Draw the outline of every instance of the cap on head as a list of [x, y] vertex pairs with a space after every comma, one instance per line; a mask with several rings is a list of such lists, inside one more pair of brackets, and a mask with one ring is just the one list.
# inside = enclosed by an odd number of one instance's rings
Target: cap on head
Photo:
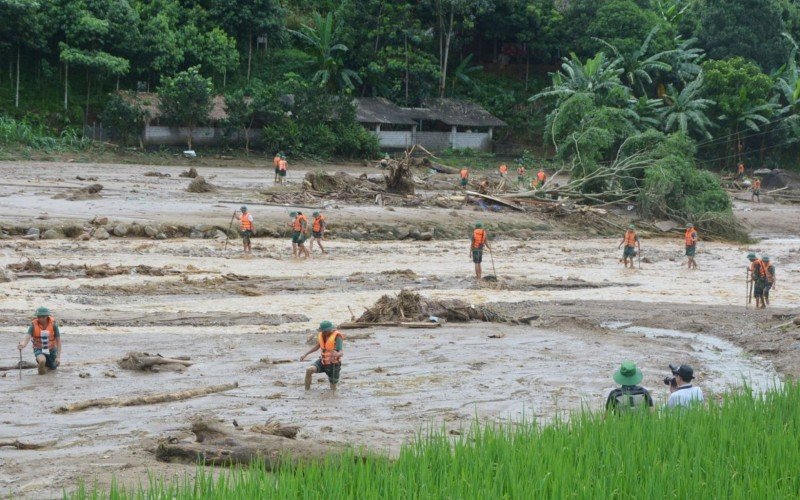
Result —
[[751, 252], [747, 254], [747, 258], [752, 261], [756, 259], [756, 254]]
[[322, 332], [328, 332], [333, 331], [334, 327], [333, 323], [330, 321], [326, 320], [321, 322], [319, 326], [319, 330]]
[[691, 223], [687, 223], [686, 229], [693, 229], [694, 227], [695, 226]]
[[770, 262], [770, 258], [767, 256], [763, 256], [762, 259], [762, 261], [766, 262]]
[[290, 212], [290, 217], [295, 217], [297, 216], [297, 212], [295, 211]]
[[628, 361], [624, 361], [619, 368], [613, 375], [613, 379], [622, 386], [631, 386], [639, 384], [643, 380], [643, 375], [640, 369], [637, 368], [634, 362]]
[[475, 228], [483, 228], [483, 223], [480, 221], [479, 221], [475, 223]]
[[318, 211], [314, 211], [312, 215], [315, 217], [320, 215], [320, 212]]
[[628, 227], [628, 229], [633, 230], [635, 229], [635, 225], [631, 224]]
[[686, 365], [682, 364], [677, 369], [672, 371], [673, 375], [679, 376], [685, 381], [690, 381], [694, 378], [693, 373], [693, 369], [690, 365]]
[[246, 206], [241, 206], [240, 209], [242, 212], [246, 212], [248, 210]]
[[50, 310], [46, 307], [40, 307], [36, 309], [35, 314], [36, 317], [47, 317], [51, 315], [51, 314]]

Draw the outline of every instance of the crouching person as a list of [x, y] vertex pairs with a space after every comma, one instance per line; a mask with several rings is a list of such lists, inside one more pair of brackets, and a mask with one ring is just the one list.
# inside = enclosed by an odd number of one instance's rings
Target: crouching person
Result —
[[32, 324], [28, 329], [27, 334], [19, 341], [18, 348], [21, 352], [31, 340], [35, 358], [38, 366], [38, 374], [45, 374], [48, 370], [55, 370], [60, 364], [60, 357], [62, 350], [62, 346], [59, 328], [49, 310], [45, 307], [40, 307], [35, 312], [36, 318], [32, 320]]
[[318, 350], [322, 350], [320, 358], [316, 360], [314, 364], [310, 366], [306, 369], [305, 380], [305, 391], [310, 389], [313, 376], [315, 374], [324, 372], [327, 376], [329, 380], [331, 390], [335, 393], [339, 379], [341, 368], [341, 358], [343, 354], [343, 336], [339, 331], [335, 330], [332, 322], [328, 321], [324, 321], [320, 324], [317, 344], [299, 359], [304, 362], [307, 356]]

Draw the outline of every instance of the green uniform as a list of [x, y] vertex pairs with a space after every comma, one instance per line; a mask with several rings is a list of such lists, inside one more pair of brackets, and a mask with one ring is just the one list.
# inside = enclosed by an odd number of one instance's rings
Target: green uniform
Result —
[[[314, 364], [316, 368], [316, 373], [325, 373], [327, 376], [331, 384], [337, 384], [340, 377], [341, 367], [341, 363], [325, 365], [322, 364], [322, 359], [317, 359]], [[343, 353], [343, 341], [341, 337], [337, 337], [335, 343], [335, 350]]]

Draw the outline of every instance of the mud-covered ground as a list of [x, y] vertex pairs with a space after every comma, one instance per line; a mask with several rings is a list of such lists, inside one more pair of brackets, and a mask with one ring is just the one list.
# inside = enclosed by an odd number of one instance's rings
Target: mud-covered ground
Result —
[[[697, 272], [684, 269], [681, 238], [644, 235], [642, 269], [624, 270], [619, 263], [618, 240], [580, 234], [541, 217], [535, 238], [503, 238], [493, 243], [495, 271], [487, 254], [483, 272], [498, 275], [498, 283], [475, 283], [465, 241], [326, 242], [330, 252], [307, 261], [292, 260], [288, 240], [254, 239], [254, 258], [241, 258], [238, 240], [225, 247], [221, 240], [115, 238], [105, 241], [27, 241], [16, 237], [0, 242], [0, 268], [34, 259], [46, 268], [41, 272], [18, 272], [14, 281], [0, 284], [0, 367], [18, 362], [16, 345], [35, 306], [49, 305], [61, 323], [64, 340], [63, 367], [43, 377], [30, 370], [0, 372], [3, 406], [0, 439], [46, 444], [41, 451], [0, 448], [0, 495], [46, 497], [74, 487], [80, 479], [107, 485], [113, 476], [130, 485], [145, 481], [148, 471], [169, 476], [194, 473], [193, 467], [158, 463], [150, 451], [158, 439], [186, 436], [191, 418], [205, 414], [246, 427], [270, 419], [301, 426], [300, 439], [337, 441], [393, 453], [416, 432], [432, 426], [456, 432], [476, 418], [494, 422], [525, 417], [548, 420], [585, 405], [599, 409], [613, 384], [610, 375], [623, 359], [635, 360], [645, 372], [645, 383], [662, 403], [668, 394], [660, 379], [668, 374], [667, 363], [692, 363], [700, 385], [710, 397], [747, 380], [759, 389], [800, 373], [800, 329], [784, 325], [798, 312], [800, 260], [796, 210], [789, 206], [736, 202], [739, 216], [758, 214], [760, 242], [747, 246], [724, 243], [701, 243]], [[259, 199], [242, 184], [271, 184], [257, 169], [213, 169], [205, 175], [231, 191], [204, 195], [184, 192], [183, 167], [83, 166], [44, 164], [0, 164], [0, 225], [26, 226], [53, 220], [87, 221], [98, 214], [123, 222], [227, 225], [232, 207], [218, 200]], [[491, 323], [448, 324], [438, 329], [377, 328], [349, 331], [340, 391], [331, 397], [323, 375], [307, 394], [302, 387], [307, 336], [323, 318], [343, 323], [383, 296], [407, 287], [433, 298], [457, 298], [473, 304], [489, 304], [513, 317], [539, 316], [528, 327]], [[425, 224], [438, 218], [468, 224], [477, 217], [498, 225], [529, 215], [443, 210], [344, 206], [325, 211], [328, 217], [366, 223], [378, 217], [387, 224]], [[57, 406], [98, 397], [130, 396], [208, 386], [238, 381], [239, 389], [180, 402], [55, 414]], [[749, 249], [769, 254], [778, 266], [779, 280], [769, 311], [745, 308], [744, 253]], [[195, 364], [183, 372], [141, 373], [122, 370], [115, 362], [128, 351], [190, 356]], [[49, 200], [56, 190], [78, 175], [99, 177], [106, 188], [103, 199], [79, 201]], [[252, 206], [258, 222], [277, 225], [285, 219], [285, 208]], [[125, 267], [123, 274], [88, 276], [86, 266]], [[173, 173], [171, 178], [156, 179], [140, 176], [150, 170]], [[295, 169], [289, 179], [298, 182], [304, 172]]]

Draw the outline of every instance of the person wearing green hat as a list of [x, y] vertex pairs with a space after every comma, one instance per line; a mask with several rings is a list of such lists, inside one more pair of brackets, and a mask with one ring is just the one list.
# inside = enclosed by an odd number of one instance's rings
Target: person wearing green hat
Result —
[[312, 253], [315, 240], [323, 254], [327, 253], [323, 247], [321, 242], [324, 238], [324, 234], [326, 230], [326, 221], [324, 216], [318, 211], [314, 211], [312, 215], [312, 236], [309, 245], [309, 253]]
[[488, 235], [486, 231], [483, 227], [483, 223], [479, 221], [475, 223], [470, 245], [470, 255], [475, 267], [476, 280], [480, 280], [482, 276], [482, 256], [484, 247], [491, 251], [488, 242]]
[[245, 206], [241, 206], [239, 211], [234, 214], [235, 218], [240, 221], [240, 235], [242, 236], [243, 244], [243, 249], [246, 254], [252, 254], [251, 242], [251, 238], [254, 234], [254, 220], [252, 214], [248, 212], [248, 208]]
[[630, 268], [634, 268], [634, 258], [637, 254], [637, 250], [641, 252], [639, 239], [636, 233], [634, 225], [630, 225], [624, 234], [622, 240], [618, 246], [618, 250], [624, 243], [625, 246], [623, 252], [623, 259], [624, 267], [627, 268], [630, 261]]
[[60, 364], [60, 358], [62, 350], [61, 334], [58, 326], [49, 309], [45, 307], [38, 307], [34, 313], [35, 317], [28, 329], [27, 333], [20, 341], [17, 348], [21, 351], [25, 348], [29, 341], [31, 341], [35, 358], [38, 366], [38, 373], [41, 375], [46, 373], [48, 369], [55, 370]]
[[698, 242], [698, 234], [693, 224], [689, 223], [684, 233], [685, 245], [685, 254], [687, 257], [687, 265], [689, 269], [697, 269], [697, 265], [695, 259], [697, 240]]
[[324, 372], [327, 376], [329, 381], [331, 390], [335, 393], [337, 385], [339, 381], [341, 369], [341, 360], [343, 353], [343, 336], [334, 326], [332, 322], [327, 320], [320, 323], [317, 339], [317, 344], [303, 355], [301, 356], [300, 361], [305, 361], [306, 357], [318, 350], [321, 350], [321, 356], [310, 366], [306, 369], [305, 380], [305, 390], [310, 390], [313, 376], [315, 374]]
[[749, 280], [753, 285], [753, 297], [755, 300], [757, 309], [761, 309], [766, 307], [764, 299], [764, 292], [766, 281], [767, 271], [763, 261], [757, 258], [756, 254], [751, 252], [746, 256], [750, 262], [749, 271]]
[[621, 413], [644, 408], [652, 409], [654, 405], [652, 398], [648, 390], [643, 387], [639, 386], [643, 378], [641, 370], [637, 368], [634, 362], [629, 361], [625, 361], [613, 375], [613, 380], [621, 386], [612, 390], [609, 394], [605, 406], [607, 411], [617, 413]]
[[273, 159], [274, 173], [274, 184], [278, 184], [280, 176], [280, 162], [282, 158], [283, 152], [277, 152]]
[[765, 306], [769, 306], [769, 294], [770, 290], [774, 288], [776, 280], [776, 270], [774, 264], [770, 263], [770, 258], [767, 256], [763, 256], [762, 259], [763, 264], [766, 269], [766, 280], [764, 289], [763, 298]]
[[310, 255], [308, 250], [304, 244], [306, 240], [308, 231], [308, 219], [301, 211], [292, 211], [289, 216], [293, 219], [288, 225], [292, 230], [292, 249], [293, 257], [301, 257], [308, 258]]

